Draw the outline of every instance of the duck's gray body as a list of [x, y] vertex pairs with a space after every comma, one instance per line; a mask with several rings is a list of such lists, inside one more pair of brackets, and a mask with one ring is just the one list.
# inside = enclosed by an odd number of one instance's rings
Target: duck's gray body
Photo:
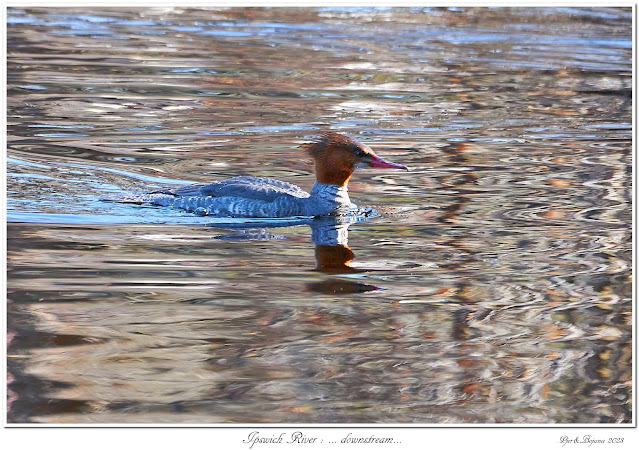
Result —
[[316, 182], [309, 194], [293, 184], [269, 178], [245, 176], [241, 176], [226, 180], [205, 184], [197, 184], [149, 193], [128, 195], [121, 198], [108, 200], [131, 203], [149, 203], [154, 205], [171, 207], [202, 215], [226, 217], [278, 218], [300, 216], [316, 216], [328, 214], [342, 208], [356, 207], [350, 201], [346, 187]]

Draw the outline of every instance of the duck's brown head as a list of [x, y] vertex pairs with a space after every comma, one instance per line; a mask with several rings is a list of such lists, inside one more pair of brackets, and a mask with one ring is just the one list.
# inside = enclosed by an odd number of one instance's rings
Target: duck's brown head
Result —
[[359, 167], [392, 168], [408, 170], [406, 166], [390, 162], [378, 157], [370, 147], [344, 135], [332, 132], [326, 132], [315, 142], [303, 145], [314, 160], [317, 182], [342, 186], [346, 185], [354, 170]]

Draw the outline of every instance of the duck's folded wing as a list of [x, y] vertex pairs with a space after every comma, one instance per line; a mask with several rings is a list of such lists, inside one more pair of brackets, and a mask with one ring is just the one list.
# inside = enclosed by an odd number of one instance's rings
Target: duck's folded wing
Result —
[[289, 196], [301, 198], [305, 198], [310, 195], [298, 187], [289, 183], [267, 178], [242, 176], [207, 184], [196, 184], [184, 186], [166, 191], [156, 191], [156, 193], [164, 193], [174, 195], [180, 197], [203, 196], [220, 197], [232, 197], [258, 200], [267, 202], [271, 202], [282, 196]]

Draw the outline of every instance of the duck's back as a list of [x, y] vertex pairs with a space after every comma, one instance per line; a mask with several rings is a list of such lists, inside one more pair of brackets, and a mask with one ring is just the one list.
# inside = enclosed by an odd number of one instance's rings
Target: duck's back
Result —
[[267, 202], [272, 202], [283, 196], [289, 196], [297, 198], [306, 198], [310, 195], [297, 186], [283, 181], [262, 177], [241, 176], [211, 183], [205, 183], [189, 185], [166, 191], [158, 191], [180, 197], [203, 196], [209, 196], [218, 198], [225, 197], [233, 197], [249, 199]]

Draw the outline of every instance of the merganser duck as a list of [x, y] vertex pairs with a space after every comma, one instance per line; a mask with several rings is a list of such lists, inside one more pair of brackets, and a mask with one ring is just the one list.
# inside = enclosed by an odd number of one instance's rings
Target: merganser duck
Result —
[[147, 203], [181, 209], [200, 215], [208, 215], [220, 217], [275, 218], [299, 216], [319, 216], [329, 214], [341, 208], [355, 208], [348, 197], [347, 184], [354, 171], [360, 167], [391, 168], [408, 170], [406, 166], [387, 161], [377, 156], [371, 148], [349, 137], [333, 132], [326, 132], [315, 142], [302, 145], [313, 159], [315, 164], [316, 181], [309, 194], [297, 186], [286, 182], [263, 177], [241, 176], [217, 182], [196, 184], [139, 195], [127, 196], [114, 200], [127, 203]]

